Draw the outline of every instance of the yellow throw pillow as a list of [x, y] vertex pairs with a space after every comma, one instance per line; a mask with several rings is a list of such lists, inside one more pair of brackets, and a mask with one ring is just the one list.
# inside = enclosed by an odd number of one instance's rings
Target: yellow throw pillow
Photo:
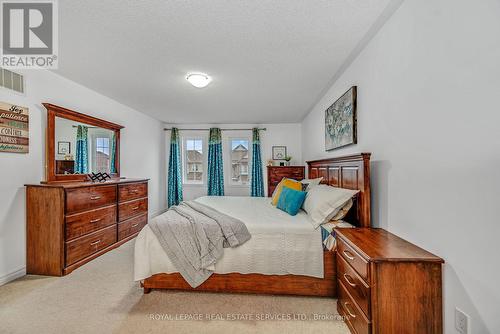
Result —
[[272, 202], [271, 202], [273, 206], [276, 206], [277, 204], [282, 191], [283, 186], [285, 186], [294, 190], [302, 191], [302, 186], [301, 182], [297, 181], [291, 179], [283, 178], [279, 184], [277, 186], [273, 194], [272, 198]]

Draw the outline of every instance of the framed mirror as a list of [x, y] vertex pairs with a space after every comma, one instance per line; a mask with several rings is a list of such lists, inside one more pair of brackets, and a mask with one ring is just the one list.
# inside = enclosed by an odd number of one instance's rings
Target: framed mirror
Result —
[[44, 102], [47, 113], [46, 171], [46, 182], [87, 181], [87, 174], [102, 172], [108, 173], [114, 178], [119, 178], [120, 174], [120, 131], [123, 126]]

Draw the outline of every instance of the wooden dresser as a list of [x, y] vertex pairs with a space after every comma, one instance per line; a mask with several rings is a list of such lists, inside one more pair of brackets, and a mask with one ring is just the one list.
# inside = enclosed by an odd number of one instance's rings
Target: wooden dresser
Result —
[[101, 183], [79, 182], [26, 185], [27, 209], [27, 273], [31, 274], [61, 276], [69, 273], [80, 266], [114, 248], [135, 237], [147, 222], [148, 216], [148, 179], [118, 179]]
[[288, 178], [297, 180], [301, 180], [305, 178], [305, 166], [267, 166], [267, 174], [268, 192], [268, 196], [271, 197], [274, 190], [279, 183], [283, 178]]
[[389, 333], [428, 334], [443, 333], [442, 314], [442, 259], [382, 229], [372, 228], [336, 229], [337, 243], [338, 312], [344, 317], [351, 332], [359, 334], [370, 333]]

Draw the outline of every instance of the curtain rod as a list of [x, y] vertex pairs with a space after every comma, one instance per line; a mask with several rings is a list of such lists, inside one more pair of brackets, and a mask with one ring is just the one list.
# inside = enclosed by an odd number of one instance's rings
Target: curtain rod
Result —
[[[246, 129], [241, 128], [239, 129], [221, 129], [221, 131], [251, 131], [254, 129], [250, 128], [246, 128]], [[180, 129], [180, 128], [177, 130], [184, 131], [208, 131], [211, 129], [205, 129], [207, 128], [201, 129], [202, 128], [194, 129]], [[258, 130], [262, 131], [266, 131], [268, 129], [266, 128], [258, 128]], [[164, 128], [164, 131], [171, 131], [171, 128]]]

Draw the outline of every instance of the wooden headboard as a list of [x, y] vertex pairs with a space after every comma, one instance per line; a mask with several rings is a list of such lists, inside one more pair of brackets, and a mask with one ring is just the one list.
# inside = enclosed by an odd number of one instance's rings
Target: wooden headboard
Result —
[[360, 227], [371, 227], [370, 186], [370, 157], [371, 153], [361, 153], [359, 154], [311, 161], [307, 161], [308, 167], [308, 178], [314, 178], [323, 177], [322, 183], [330, 186], [356, 190], [360, 190], [356, 198], [352, 209], [346, 218], [347, 222]]

